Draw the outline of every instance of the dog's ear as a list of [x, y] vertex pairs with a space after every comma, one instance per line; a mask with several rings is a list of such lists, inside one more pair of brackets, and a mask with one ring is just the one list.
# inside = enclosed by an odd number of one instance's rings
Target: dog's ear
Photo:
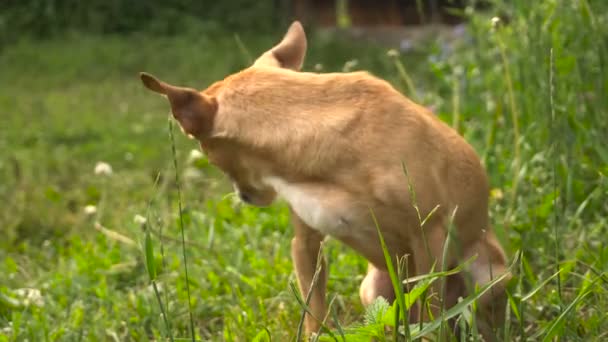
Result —
[[171, 85], [161, 81], [149, 74], [142, 72], [140, 77], [144, 85], [149, 89], [166, 96], [170, 103], [173, 115], [180, 125], [186, 134], [199, 138], [203, 138], [210, 135], [218, 105], [216, 99], [191, 88], [180, 87]]
[[307, 39], [303, 27], [299, 21], [294, 21], [289, 28], [282, 41], [271, 49], [260, 56], [254, 63], [256, 65], [272, 66], [291, 69], [296, 71], [301, 69], [307, 49]]

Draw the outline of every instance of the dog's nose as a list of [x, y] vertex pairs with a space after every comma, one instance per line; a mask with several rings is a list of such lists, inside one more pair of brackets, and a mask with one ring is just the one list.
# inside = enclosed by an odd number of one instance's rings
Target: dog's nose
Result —
[[241, 192], [239, 192], [239, 196], [243, 202], [250, 203], [251, 203], [251, 199], [249, 195], [245, 193]]

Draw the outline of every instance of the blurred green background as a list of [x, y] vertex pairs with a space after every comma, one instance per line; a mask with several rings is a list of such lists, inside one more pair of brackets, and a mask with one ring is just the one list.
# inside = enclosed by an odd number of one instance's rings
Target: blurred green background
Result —
[[[601, 0], [487, 1], [483, 3], [456, 1], [342, 1], [324, 8], [319, 1], [78, 1], [6, 0], [0, 3], [0, 302], [0, 341], [96, 341], [157, 340], [168, 336], [189, 338], [189, 314], [179, 223], [177, 190], [166, 101], [142, 88], [137, 73], [146, 70], [171, 83], [200, 88], [248, 66], [254, 58], [277, 42], [293, 18], [304, 20], [310, 47], [304, 70], [322, 72], [368, 70], [427, 107], [465, 136], [481, 156], [492, 182], [491, 207], [492, 221], [510, 257], [522, 253], [513, 269], [517, 276], [510, 289], [510, 309], [504, 340], [545, 339], [602, 340], [608, 330], [607, 291], [608, 169], [608, 75], [608, 3]], [[301, 312], [289, 285], [294, 280], [289, 245], [292, 233], [284, 204], [263, 210], [239, 204], [221, 174], [196, 152], [198, 146], [174, 128], [188, 262], [192, 309], [197, 339], [205, 340], [293, 340]], [[366, 317], [358, 299], [358, 287], [367, 266], [363, 259], [333, 240], [325, 249], [330, 265], [329, 298], [350, 340], [365, 339], [384, 330]], [[146, 265], [144, 226], [150, 233], [158, 294], [153, 290]], [[386, 16], [365, 16], [366, 7]], [[168, 318], [169, 328], [161, 316], [161, 306]], [[306, 13], [297, 9], [308, 3]], [[399, 4], [400, 12], [389, 10]]]

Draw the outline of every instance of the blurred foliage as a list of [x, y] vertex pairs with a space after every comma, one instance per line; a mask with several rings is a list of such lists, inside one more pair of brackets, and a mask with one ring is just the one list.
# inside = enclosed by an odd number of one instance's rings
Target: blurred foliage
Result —
[[271, 0], [260, 1], [252, 0], [212, 1], [180, 0], [171, 1], [153, 0], [140, 1], [120, 0], [92, 0], [88, 1], [70, 0], [2, 0], [0, 4], [0, 44], [12, 42], [25, 35], [37, 38], [45, 38], [69, 31], [79, 31], [91, 33], [127, 33], [141, 31], [146, 31], [157, 34], [173, 34], [189, 30], [195, 27], [213, 29], [268, 31], [278, 19], [278, 2]]
[[[280, 32], [262, 33], [275, 25], [271, 3], [236, 1], [214, 3], [204, 11], [203, 4], [135, 2], [111, 12], [116, 1], [72, 3], [73, 12], [59, 12], [58, 1], [0, 1], [1, 38], [19, 41], [0, 51], [0, 257], [0, 341], [144, 341], [164, 339], [164, 325], [147, 273], [142, 226], [137, 217], [147, 217], [154, 247], [156, 277], [175, 336], [184, 338], [189, 335], [186, 287], [190, 288], [198, 338], [207, 341], [249, 341], [267, 330], [274, 341], [292, 340], [302, 311], [288, 286], [295, 281], [289, 247], [293, 234], [285, 204], [262, 209], [242, 205], [229, 193], [230, 185], [207, 160], [191, 158], [198, 144], [177, 133], [176, 150], [182, 187], [190, 283], [184, 277], [174, 168], [167, 130], [168, 103], [143, 88], [136, 74], [146, 70], [171, 83], [201, 88], [245, 67], [280, 38]], [[503, 341], [585, 341], [606, 341], [608, 296], [606, 276], [608, 269], [608, 147], [606, 140], [608, 129], [608, 0], [494, 0], [490, 11], [463, 10], [468, 22], [459, 39], [447, 43], [437, 37], [393, 51], [310, 31], [305, 71], [369, 70], [432, 110], [461, 133], [480, 153], [493, 187], [490, 208], [493, 224], [510, 257], [521, 252], [509, 303], [509, 320]], [[364, 259], [334, 239], [325, 246], [329, 269], [328, 292], [340, 322], [352, 340], [370, 341], [368, 332], [384, 333], [383, 326], [373, 325], [390, 316], [390, 308], [380, 304], [364, 316], [357, 289], [367, 266]], [[94, 172], [99, 161], [110, 164], [114, 172], [104, 175]], [[47, 7], [55, 11], [48, 17], [56, 21], [42, 20]], [[89, 21], [83, 13], [108, 20]], [[48, 39], [18, 39], [24, 35]]]

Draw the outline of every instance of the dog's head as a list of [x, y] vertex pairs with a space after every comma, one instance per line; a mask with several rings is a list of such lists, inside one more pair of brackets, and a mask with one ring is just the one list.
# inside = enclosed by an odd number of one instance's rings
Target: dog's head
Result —
[[[148, 89], [163, 95], [169, 100], [173, 116], [177, 120], [185, 134], [200, 141], [201, 147], [211, 162], [222, 170], [232, 181], [237, 192], [242, 200], [251, 204], [261, 206], [270, 205], [276, 196], [273, 189], [264, 183], [262, 179], [264, 166], [260, 158], [250, 151], [246, 151], [246, 146], [240, 146], [224, 136], [216, 124], [219, 115], [223, 121], [230, 120], [230, 112], [221, 110], [222, 104], [219, 96], [225, 83], [230, 77], [222, 81], [218, 81], [205, 90], [199, 91], [191, 88], [176, 86], [166, 83], [149, 74], [141, 72], [140, 76], [143, 83]], [[306, 37], [302, 25], [296, 21], [289, 28], [281, 42], [261, 55], [250, 68], [263, 67], [272, 67], [288, 69], [299, 71], [302, 67], [307, 45]]]

